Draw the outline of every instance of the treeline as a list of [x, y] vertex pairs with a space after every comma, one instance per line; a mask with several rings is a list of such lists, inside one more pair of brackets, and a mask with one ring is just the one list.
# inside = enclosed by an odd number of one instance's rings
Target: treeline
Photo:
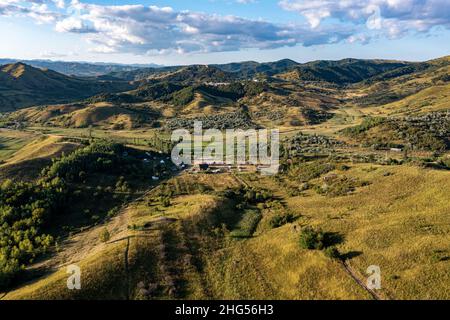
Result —
[[116, 189], [125, 186], [126, 182], [123, 176], [151, 179], [151, 175], [168, 171], [168, 165], [160, 162], [162, 156], [155, 153], [145, 153], [141, 151], [128, 148], [120, 144], [103, 140], [96, 140], [70, 154], [54, 160], [51, 165], [43, 169], [38, 181], [16, 183], [6, 179], [0, 186], [0, 289], [8, 287], [20, 272], [37, 257], [48, 250], [54, 243], [52, 235], [47, 232], [53, 217], [58, 214], [63, 214], [69, 210], [71, 201], [77, 201], [76, 190], [80, 190], [77, 186], [87, 180], [90, 176], [102, 174], [120, 177], [116, 185]]
[[257, 127], [252, 121], [248, 113], [244, 107], [242, 109], [232, 113], [226, 113], [210, 115], [202, 117], [194, 118], [174, 118], [167, 121], [166, 128], [172, 130], [182, 128], [189, 129], [193, 129], [195, 121], [201, 121], [203, 129], [216, 129], [220, 130], [231, 129], [244, 129], [255, 128]]
[[362, 133], [363, 133], [374, 127], [375, 127], [386, 122], [386, 118], [376, 117], [369, 117], [364, 119], [360, 125], [355, 126], [343, 129], [341, 132], [345, 135], [352, 137], [355, 137]]
[[124, 152], [124, 148], [122, 145], [105, 141], [98, 141], [83, 148], [79, 149], [68, 155], [56, 160], [48, 167], [43, 170], [42, 175], [49, 177], [59, 177], [71, 181], [79, 179], [80, 173], [103, 172], [115, 168], [120, 171], [121, 167], [121, 158], [120, 153]]
[[[443, 112], [434, 112], [418, 116], [412, 116], [401, 118], [384, 118], [370, 117], [365, 119], [360, 125], [348, 128], [341, 131], [344, 135], [358, 139], [366, 145], [370, 145], [376, 149], [396, 147], [421, 150], [425, 150], [437, 152], [442, 152], [450, 148], [450, 111]], [[367, 131], [376, 127], [379, 134], [369, 135]], [[396, 141], [402, 141], [403, 145], [399, 145]]]
[[[104, 140], [97, 140], [85, 147], [79, 149], [68, 155], [56, 160], [48, 167], [43, 170], [42, 175], [53, 178], [58, 177], [63, 178], [67, 181], [79, 181], [83, 180], [85, 176], [94, 173], [104, 173], [122, 175], [137, 175], [142, 176], [145, 172], [149, 177], [153, 172], [153, 170], [160, 170], [159, 165], [156, 161], [148, 159], [147, 163], [143, 163], [144, 158], [151, 156], [138, 155], [136, 150], [127, 148], [121, 144]], [[161, 156], [154, 154], [152, 158], [157, 156]]]
[[140, 99], [149, 100], [157, 100], [177, 106], [183, 106], [192, 102], [195, 97], [195, 93], [203, 93], [214, 96], [231, 100], [236, 101], [246, 96], [255, 96], [267, 90], [267, 84], [262, 82], [247, 81], [237, 82], [233, 82], [226, 84], [212, 85], [204, 84], [188, 85], [188, 86], [165, 81], [161, 82], [153, 83], [142, 86], [133, 92], [133, 95]]
[[147, 140], [148, 145], [152, 148], [160, 151], [164, 153], [170, 154], [174, 147], [175, 147], [176, 143], [171, 141], [172, 140], [161, 138], [162, 134], [154, 133], [152, 137]]
[[4, 181], [0, 188], [0, 289], [9, 285], [26, 264], [32, 263], [37, 256], [47, 251], [53, 243], [53, 237], [44, 232], [44, 228], [48, 222], [50, 218], [60, 212], [67, 196], [67, 187], [64, 181], [58, 178], [49, 179], [45, 177], [34, 183], [14, 183], [9, 180]]

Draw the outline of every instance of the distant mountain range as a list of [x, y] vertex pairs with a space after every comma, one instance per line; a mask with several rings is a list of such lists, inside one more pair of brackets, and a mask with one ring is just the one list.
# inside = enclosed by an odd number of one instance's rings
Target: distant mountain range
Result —
[[[215, 108], [221, 105], [229, 105], [240, 101], [249, 104], [266, 104], [276, 109], [275, 105], [290, 106], [309, 104], [326, 108], [327, 99], [318, 98], [314, 92], [332, 86], [337, 88], [361, 83], [367, 85], [393, 80], [397, 81], [409, 75], [415, 79], [424, 74], [435, 82], [416, 84], [401, 90], [375, 90], [370, 96], [357, 103], [366, 104], [394, 101], [433, 85], [437, 81], [447, 81], [444, 73], [448, 70], [449, 58], [444, 57], [439, 59], [423, 62], [412, 62], [385, 60], [344, 59], [337, 61], [315, 61], [301, 64], [289, 59], [265, 63], [251, 61], [216, 65], [201, 65], [158, 67], [147, 67], [99, 64], [33, 61], [34, 66], [22, 62], [0, 65], [0, 112], [11, 111], [21, 108], [49, 104], [77, 102], [98, 95], [96, 101], [100, 102], [101, 96], [118, 103], [158, 102], [178, 106], [189, 106], [201, 113], [201, 106], [207, 105]], [[67, 75], [71, 66], [80, 73], [91, 76], [82, 77]], [[45, 63], [52, 67], [64, 67], [66, 72], [60, 72], [44, 67]], [[308, 98], [302, 97], [308, 84], [313, 84], [308, 91]], [[107, 95], [123, 92], [119, 97]], [[316, 104], [307, 99], [318, 99]]]
[[[253, 77], [258, 74], [263, 74], [267, 76], [272, 76], [280, 73], [297, 70], [299, 78], [305, 80], [320, 80], [325, 79], [335, 81], [357, 82], [371, 76], [401, 67], [413, 65], [413, 63], [399, 61], [347, 59], [336, 61], [317, 61], [305, 63], [300, 63], [289, 59], [285, 59], [273, 62], [259, 63], [254, 61], [250, 61], [222, 64], [213, 64], [208, 66], [229, 73], [235, 78], [245, 79]], [[42, 60], [32, 60], [0, 59], [0, 65], [20, 62], [36, 68], [49, 69], [69, 76], [84, 77], [100, 77], [100, 80], [121, 80], [130, 81], [141, 80], [155, 74], [160, 74], [172, 72], [195, 66], [171, 66], [167, 67], [155, 64], [125, 64], [103, 63], [73, 62]], [[205, 65], [196, 65], [197, 69]]]
[[77, 62], [54, 61], [48, 60], [28, 60], [6, 59], [0, 59], [0, 65], [21, 62], [37, 68], [41, 68], [50, 69], [63, 74], [67, 75], [83, 77], [89, 77], [98, 76], [114, 72], [126, 71], [130, 71], [145, 68], [158, 68], [163, 66], [155, 64], [129, 64], [131, 65], [108, 63], [99, 63]]
[[207, 78], [213, 78], [216, 82], [225, 81], [251, 79], [258, 75], [269, 77], [286, 73], [290, 73], [290, 80], [311, 81], [322, 81], [334, 83], [356, 83], [390, 71], [401, 69], [403, 73], [416, 71], [416, 66], [421, 65], [426, 67], [426, 63], [417, 63], [398, 61], [382, 60], [345, 59], [337, 61], [315, 61], [302, 64], [288, 59], [284, 59], [276, 62], [261, 63], [250, 61], [225, 64], [205, 65], [175, 66], [170, 67], [137, 69], [129, 71], [123, 70], [117, 72], [113, 72], [100, 78], [107, 80], [116, 80], [137, 81], [145, 79], [161, 79], [166, 78], [167, 80], [180, 82], [187, 81], [203, 81]]

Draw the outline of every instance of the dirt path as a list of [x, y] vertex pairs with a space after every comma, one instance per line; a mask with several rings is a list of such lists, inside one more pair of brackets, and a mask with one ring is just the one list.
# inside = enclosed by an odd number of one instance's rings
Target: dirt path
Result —
[[126, 294], [126, 300], [130, 300], [130, 284], [129, 265], [129, 255], [130, 241], [130, 237], [127, 238], [127, 243], [126, 248], [124, 254], [125, 271], [127, 279], [126, 280], [126, 286], [125, 290]]
[[243, 185], [247, 187], [250, 187], [249, 183], [248, 183], [245, 181], [235, 173], [233, 173], [235, 172], [231, 173], [235, 180], [239, 182], [242, 186]]
[[[61, 249], [50, 257], [34, 264], [29, 267], [30, 270], [42, 269], [53, 270], [57, 270], [63, 267], [80, 261], [89, 256], [104, 250], [108, 244], [128, 237], [129, 211], [133, 203], [141, 201], [151, 193], [156, 186], [153, 186], [142, 195], [130, 202], [125, 204], [120, 207], [116, 216], [106, 222], [87, 229], [65, 240], [60, 244]], [[106, 227], [113, 236], [107, 244], [100, 241], [100, 234]]]
[[362, 280], [349, 264], [348, 261], [344, 261], [342, 264], [348, 274], [354, 279], [356, 283], [371, 295], [373, 299], [378, 300], [387, 300], [384, 298], [378, 293], [375, 290], [368, 288], [364, 280]]

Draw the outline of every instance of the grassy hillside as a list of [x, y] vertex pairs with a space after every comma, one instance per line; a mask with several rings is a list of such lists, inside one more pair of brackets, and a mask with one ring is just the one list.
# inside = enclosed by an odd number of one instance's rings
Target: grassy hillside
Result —
[[123, 82], [106, 82], [86, 80], [79, 78], [69, 77], [47, 69], [37, 69], [22, 63], [15, 63], [7, 65], [0, 66], [0, 111], [8, 111], [29, 106], [74, 100], [86, 98], [100, 92], [124, 91], [131, 86]]
[[66, 141], [62, 138], [53, 136], [51, 137], [41, 136], [37, 137], [35, 136], [32, 138], [28, 137], [22, 147], [15, 151], [12, 156], [7, 158], [0, 166], [0, 180], [10, 179], [17, 180], [31, 180], [36, 178], [44, 167], [48, 166], [52, 161], [52, 159], [59, 157], [64, 153], [69, 153], [80, 146], [77, 143]]
[[24, 132], [12, 132], [8, 130], [0, 129], [0, 161], [4, 162], [7, 159], [24, 146], [35, 138], [32, 134]]
[[416, 68], [408, 69], [408, 72], [401, 72], [397, 74], [383, 74], [378, 77], [371, 79], [371, 81], [356, 85], [348, 92], [349, 96], [353, 98], [352, 102], [359, 106], [370, 106], [377, 107], [382, 113], [401, 113], [406, 114], [435, 111], [449, 108], [446, 104], [450, 69], [450, 64], [447, 56], [440, 59], [434, 60], [416, 65]]
[[[91, 239], [89, 243], [83, 242], [83, 253], [70, 260], [82, 266], [84, 277], [83, 290], [76, 292], [66, 290], [64, 267], [68, 262], [57, 257], [71, 257], [65, 250], [56, 254], [56, 259], [61, 265], [51, 275], [7, 294], [5, 299], [40, 298], [82, 298], [100, 299], [115, 298], [152, 299], [156, 298], [279, 299], [370, 299], [370, 295], [355, 282], [341, 262], [331, 259], [318, 250], [301, 249], [298, 230], [306, 226], [312, 226], [334, 234], [336, 246], [349, 265], [362, 280], [365, 276], [365, 269], [374, 263], [381, 267], [383, 279], [380, 295], [387, 299], [448, 299], [445, 288], [449, 280], [447, 272], [450, 245], [445, 236], [449, 231], [445, 223], [450, 209], [445, 195], [450, 189], [448, 172], [424, 170], [412, 167], [351, 165], [351, 169], [337, 174], [368, 181], [369, 186], [359, 188], [350, 195], [333, 197], [319, 194], [312, 190], [301, 196], [289, 196], [273, 179], [254, 176], [242, 176], [246, 183], [255, 186], [263, 185], [274, 193], [278, 200], [269, 200], [256, 208], [263, 213], [255, 234], [247, 239], [232, 238], [234, 226], [243, 216], [233, 208], [235, 203], [224, 197], [224, 188], [234, 188], [241, 183], [231, 176], [224, 175], [219, 180], [211, 176], [182, 176], [169, 182], [174, 188], [160, 187], [128, 206], [113, 221], [78, 235], [72, 240]], [[268, 223], [274, 215], [283, 214], [275, 203], [285, 204], [285, 209], [293, 213], [297, 220], [277, 228], [272, 228]], [[98, 235], [104, 227], [114, 234], [109, 243], [101, 243]], [[173, 189], [168, 208], [162, 203], [159, 195]], [[116, 271], [113, 277], [106, 276], [111, 271]], [[433, 200], [433, 207], [429, 207], [430, 196]], [[123, 224], [119, 228], [117, 218]], [[120, 283], [113, 284], [114, 278]]]

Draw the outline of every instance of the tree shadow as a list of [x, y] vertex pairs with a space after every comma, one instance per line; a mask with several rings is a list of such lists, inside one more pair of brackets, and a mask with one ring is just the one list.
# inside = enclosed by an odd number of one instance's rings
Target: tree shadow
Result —
[[324, 241], [325, 247], [335, 246], [344, 242], [344, 236], [336, 232], [326, 232], [324, 235]]
[[342, 254], [341, 255], [342, 260], [350, 260], [361, 255], [363, 253], [360, 251], [349, 251], [349, 252]]

